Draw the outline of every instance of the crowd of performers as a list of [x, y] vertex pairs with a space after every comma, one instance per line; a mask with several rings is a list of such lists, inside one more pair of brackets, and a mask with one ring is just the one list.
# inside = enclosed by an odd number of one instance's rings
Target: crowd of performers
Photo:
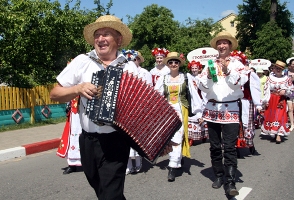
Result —
[[[125, 199], [124, 192], [125, 175], [140, 172], [142, 166], [141, 149], [137, 149], [129, 135], [112, 124], [99, 122], [96, 124], [90, 116], [86, 114], [87, 101], [102, 97], [103, 86], [92, 84], [93, 73], [103, 71], [110, 66], [116, 66], [147, 82], [145, 87], [166, 100], [174, 114], [178, 113], [177, 129], [161, 152], [161, 156], [169, 155], [168, 172], [167, 181], [171, 182], [175, 180], [177, 170], [185, 165], [183, 157], [191, 158], [190, 150], [198, 141], [202, 142], [209, 141], [210, 147], [211, 168], [215, 178], [212, 183], [212, 188], [219, 189], [223, 184], [226, 196], [237, 196], [239, 192], [236, 187], [235, 179], [238, 165], [238, 148], [249, 148], [254, 155], [255, 147], [254, 143], [255, 129], [258, 125], [261, 130], [261, 136], [269, 136], [278, 144], [284, 141], [286, 136], [294, 129], [293, 114], [293, 89], [294, 61], [291, 57], [285, 62], [278, 60], [273, 62], [267, 69], [259, 68], [252, 68], [245, 54], [237, 50], [239, 42], [229, 33], [224, 31], [217, 34], [210, 40], [210, 46], [218, 52], [217, 56], [205, 61], [194, 60], [185, 61], [185, 56], [178, 49], [154, 48], [151, 52], [155, 59], [155, 64], [153, 69], [149, 71], [141, 67], [144, 57], [137, 50], [121, 50], [129, 45], [132, 39], [132, 31], [118, 18], [111, 15], [102, 15], [94, 22], [85, 26], [83, 31], [86, 42], [94, 48], [90, 52], [76, 56], [56, 78], [58, 82], [50, 92], [50, 98], [55, 101], [64, 102], [69, 102], [69, 106], [66, 123], [57, 154], [62, 157], [67, 158], [68, 166], [64, 171], [64, 175], [76, 171], [77, 166], [81, 165], [88, 182], [93, 189], [99, 199]], [[183, 68], [187, 63], [188, 69]], [[290, 65], [286, 70], [286, 63]]]
[[[224, 183], [222, 178], [226, 173], [230, 174], [235, 170], [236, 165], [224, 172], [222, 161], [218, 160], [219, 145], [223, 148], [233, 148], [224, 141], [219, 144], [216, 138], [221, 130], [225, 131], [225, 125], [231, 123], [240, 125], [230, 127], [239, 127], [235, 145], [233, 149], [239, 157], [239, 148], [249, 148], [251, 154], [255, 153], [254, 139], [256, 127], [261, 129], [261, 135], [269, 135], [278, 144], [294, 129], [293, 112], [294, 97], [293, 93], [294, 67], [294, 59], [288, 59], [287, 64], [279, 60], [264, 68], [249, 68], [250, 63], [245, 54], [237, 50], [230, 49], [230, 54], [224, 58], [218, 58], [213, 61], [218, 82], [210, 81], [212, 75], [207, 66], [194, 60], [187, 63], [187, 71], [182, 66], [186, 64], [185, 56], [177, 52], [171, 52], [164, 48], [154, 48], [151, 52], [155, 59], [155, 66], [149, 71], [140, 66], [145, 60], [140, 52], [133, 50], [123, 50], [122, 52], [129, 62], [134, 62], [138, 68], [139, 77], [165, 97], [181, 118], [182, 126], [175, 134], [171, 140], [173, 144], [173, 151], [169, 153], [168, 176], [168, 181], [175, 181], [175, 172], [184, 164], [183, 157], [191, 158], [190, 147], [211, 140], [211, 148], [212, 166], [217, 178], [211, 187], [218, 188]], [[78, 96], [70, 102], [67, 120], [61, 142], [57, 155], [67, 158], [68, 165], [63, 174], [67, 174], [76, 171], [76, 167], [81, 165], [79, 153], [78, 137], [81, 133], [77, 111]], [[135, 150], [131, 149], [125, 175], [138, 173], [142, 166], [142, 158]], [[234, 196], [238, 194], [235, 190], [234, 181], [227, 184], [228, 194]], [[222, 66], [234, 66], [237, 71], [222, 71]], [[228, 40], [234, 48], [234, 40], [230, 40], [231, 35], [219, 40]], [[224, 81], [237, 83], [225, 86]], [[210, 45], [218, 50], [215, 44]], [[224, 167], [228, 166], [225, 160]], [[212, 154], [214, 145], [216, 149]]]

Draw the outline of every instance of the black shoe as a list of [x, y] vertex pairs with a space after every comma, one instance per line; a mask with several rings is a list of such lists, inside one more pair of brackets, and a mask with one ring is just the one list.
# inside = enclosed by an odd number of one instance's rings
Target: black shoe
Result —
[[69, 174], [73, 172], [76, 172], [76, 166], [69, 166], [64, 170], [63, 174]]
[[215, 181], [213, 182], [212, 187], [212, 188], [217, 189], [218, 189], [223, 185], [224, 181], [223, 182], [223, 177], [217, 177]]
[[176, 169], [174, 168], [169, 168], [168, 177], [168, 181], [171, 182], [175, 181], [175, 173]]
[[225, 186], [226, 188], [226, 195], [229, 196], [233, 197], [239, 195], [239, 193], [234, 184], [229, 184]]

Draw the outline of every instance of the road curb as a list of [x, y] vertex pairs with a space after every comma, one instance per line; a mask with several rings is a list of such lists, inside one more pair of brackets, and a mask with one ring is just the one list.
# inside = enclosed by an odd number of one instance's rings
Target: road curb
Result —
[[45, 151], [53, 149], [58, 148], [58, 147], [60, 143], [60, 138], [58, 138], [54, 139], [40, 142], [32, 143], [33, 144], [22, 145], [23, 148], [24, 146], [26, 153], [26, 155], [28, 155]]
[[58, 148], [58, 147], [60, 143], [60, 138], [56, 138], [56, 139], [47, 140], [47, 141], [38, 142], [30, 144], [23, 145], [19, 147], [10, 148], [8, 149], [0, 150], [0, 162], [15, 158], [22, 157], [32, 154], [50, 150], [53, 149]]
[[24, 147], [16, 147], [7, 149], [3, 150], [0, 150], [0, 162], [3, 161], [4, 161], [15, 158], [22, 157], [26, 156], [25, 149]]

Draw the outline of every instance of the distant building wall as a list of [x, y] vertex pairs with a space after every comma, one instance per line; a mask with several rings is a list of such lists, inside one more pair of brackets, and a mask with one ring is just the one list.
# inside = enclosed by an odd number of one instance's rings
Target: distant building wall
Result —
[[238, 22], [234, 22], [234, 21], [237, 16], [236, 14], [232, 13], [227, 16], [223, 18], [216, 22], [221, 24], [225, 30], [226, 31], [230, 33], [231, 35], [235, 37], [237, 33], [236, 27], [237, 23]]

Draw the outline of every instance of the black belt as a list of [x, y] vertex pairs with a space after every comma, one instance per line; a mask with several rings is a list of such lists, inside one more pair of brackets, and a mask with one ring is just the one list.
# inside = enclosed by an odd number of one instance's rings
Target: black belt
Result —
[[213, 99], [209, 99], [211, 100], [208, 100], [208, 102], [217, 103], [229, 103], [236, 102], [240, 101], [240, 99], [228, 101], [218, 101]]
[[97, 137], [102, 134], [109, 134], [117, 132], [118, 131], [114, 131], [109, 133], [104, 133], [92, 132], [88, 132], [83, 129], [82, 130], [82, 134], [83, 134], [90, 137]]
[[82, 129], [82, 134], [86, 136], [93, 137], [98, 137], [99, 135], [99, 133], [97, 132], [88, 132]]

